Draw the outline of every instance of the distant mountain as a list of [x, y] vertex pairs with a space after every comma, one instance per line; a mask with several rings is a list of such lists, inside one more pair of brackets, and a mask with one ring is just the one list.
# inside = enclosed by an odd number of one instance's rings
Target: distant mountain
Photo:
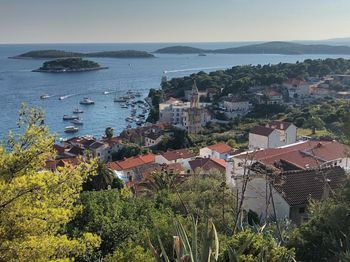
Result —
[[32, 51], [9, 58], [26, 59], [48, 59], [61, 58], [84, 57], [100, 57], [121, 58], [153, 58], [154, 55], [144, 51], [129, 50], [111, 51], [106, 51], [90, 53], [86, 53], [70, 52], [59, 50], [35, 50], [37, 51]]
[[204, 53], [209, 51], [211, 50], [207, 50], [193, 47], [185, 46], [170, 46], [172, 47], [167, 47], [156, 50], [155, 53], [160, 53], [177, 54], [189, 54], [200, 53]]
[[159, 53], [172, 53], [176, 54], [205, 53], [211, 53], [234, 54], [287, 54], [291, 55], [300, 54], [344, 54], [350, 54], [350, 46], [337, 46], [318, 44], [313, 44], [309, 45], [289, 42], [282, 42], [277, 41], [273, 42], [269, 42], [265, 43], [248, 45], [237, 47], [221, 49], [210, 50], [206, 50], [187, 46], [175, 46], [159, 49], [154, 52]]

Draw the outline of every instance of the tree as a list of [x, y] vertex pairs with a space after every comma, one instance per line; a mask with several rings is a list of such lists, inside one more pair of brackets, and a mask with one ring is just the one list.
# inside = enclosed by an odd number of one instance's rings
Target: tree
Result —
[[83, 182], [90, 172], [94, 171], [94, 164], [82, 164], [74, 168], [61, 168], [56, 172], [52, 172], [45, 169], [45, 160], [54, 158], [55, 154], [53, 147], [54, 136], [50, 135], [46, 126], [42, 125], [44, 118], [42, 111], [35, 108], [31, 109], [23, 105], [20, 111], [19, 128], [26, 128], [23, 134], [16, 136], [11, 133], [8, 142], [8, 147], [0, 146], [0, 251], [0, 261], [37, 261], [68, 260], [83, 254], [88, 254], [99, 246], [99, 237], [87, 232], [78, 238], [71, 238], [66, 234], [65, 227], [68, 222], [73, 219], [81, 207], [78, 203]]
[[312, 130], [312, 134], [316, 134], [316, 129], [320, 129], [324, 127], [324, 122], [318, 117], [311, 117], [307, 122], [307, 126], [311, 128]]
[[89, 176], [83, 186], [84, 190], [90, 190], [88, 191], [97, 190], [95, 191], [110, 189], [114, 188], [121, 189], [123, 188], [123, 182], [114, 174], [113, 170], [109, 169], [106, 165], [106, 164], [100, 161], [97, 162], [96, 174], [93, 174]]
[[339, 259], [346, 253], [349, 253], [350, 249], [349, 241], [350, 233], [350, 222], [349, 218], [350, 214], [350, 180], [348, 179], [345, 183], [344, 187], [341, 192], [321, 202], [314, 202], [310, 205], [309, 210], [310, 216], [309, 220], [298, 227], [294, 232], [288, 245], [296, 248], [296, 256], [298, 261], [348, 261]]
[[[169, 222], [173, 217], [172, 211], [168, 208], [163, 208], [157, 207], [155, 202], [152, 199], [131, 197], [126, 188], [119, 191], [115, 190], [87, 191], [82, 193], [81, 198], [83, 209], [69, 225], [69, 231], [74, 236], [79, 236], [85, 232], [91, 232], [97, 234], [101, 237], [101, 244], [99, 250], [90, 256], [89, 261], [97, 261], [107, 256], [126, 257], [131, 256], [133, 251], [138, 245], [145, 249], [148, 248], [147, 241], [148, 237], [146, 231], [150, 231], [149, 235], [152, 241], [157, 240], [157, 233], [162, 237], [173, 230], [173, 225]], [[170, 240], [165, 244], [167, 250], [171, 250], [171, 243]]]
[[105, 130], [105, 135], [107, 139], [111, 139], [113, 136], [113, 131], [114, 131], [112, 127], [107, 127]]

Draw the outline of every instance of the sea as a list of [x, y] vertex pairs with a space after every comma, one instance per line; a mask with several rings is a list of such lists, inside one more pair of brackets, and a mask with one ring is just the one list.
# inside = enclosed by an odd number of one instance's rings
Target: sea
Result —
[[[31, 72], [40, 67], [45, 60], [23, 59], [9, 59], [9, 57], [18, 55], [29, 51], [47, 49], [55, 49], [78, 52], [88, 52], [122, 50], [140, 50], [152, 52], [160, 48], [176, 45], [185, 45], [202, 48], [214, 49], [238, 46], [244, 43], [146, 43], [114, 44], [6, 44], [0, 45], [0, 140], [5, 140], [10, 130], [15, 133], [20, 132], [16, 124], [21, 103], [42, 108], [46, 117], [45, 122], [58, 139], [64, 139], [73, 136], [91, 135], [100, 138], [104, 133], [106, 127], [112, 127], [116, 135], [123, 131], [128, 124], [124, 119], [130, 115], [130, 109], [121, 108], [121, 104], [113, 101], [115, 95], [124, 96], [128, 90], [139, 91], [142, 95], [141, 99], [145, 98], [151, 88], [160, 88], [161, 79], [165, 71], [168, 79], [186, 76], [201, 71], [209, 72], [217, 70], [230, 68], [237, 65], [258, 64], [272, 64], [301, 61], [308, 59], [338, 58], [340, 55], [282, 55], [260, 54], [210, 54], [203, 56], [192, 54], [177, 55], [173, 54], [155, 54], [156, 58], [150, 59], [135, 58], [131, 59], [109, 58], [90, 58], [109, 69], [88, 72], [72, 73], [47, 73]], [[81, 117], [84, 123], [75, 134], [64, 133], [64, 128], [72, 124], [62, 119], [63, 115], [70, 114], [78, 105], [84, 112]], [[95, 101], [95, 105], [87, 106], [80, 106], [79, 102], [83, 97], [88, 97]], [[44, 94], [48, 94], [50, 98], [43, 100], [39, 98]], [[59, 100], [59, 96], [66, 96], [65, 100]], [[343, 58], [350, 59], [350, 56], [343, 55]]]

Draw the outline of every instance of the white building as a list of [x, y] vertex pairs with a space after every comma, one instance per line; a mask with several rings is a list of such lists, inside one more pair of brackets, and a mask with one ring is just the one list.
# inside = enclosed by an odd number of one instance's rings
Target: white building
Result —
[[145, 147], [151, 147], [156, 145], [160, 143], [164, 137], [164, 135], [162, 133], [158, 132], [154, 132], [147, 134], [145, 137]]
[[277, 130], [272, 128], [261, 126], [255, 126], [249, 133], [249, 149], [251, 150], [265, 148], [274, 148], [278, 147], [282, 145], [281, 141], [280, 134]]
[[209, 146], [205, 147], [200, 149], [200, 157], [205, 158], [213, 158], [226, 160], [231, 154], [233, 150], [230, 146], [224, 143], [219, 143]]
[[247, 114], [251, 109], [252, 108], [252, 104], [247, 100], [245, 100], [239, 97], [229, 96], [230, 97], [223, 98], [223, 99], [219, 104], [220, 107], [226, 111], [224, 112], [227, 117], [232, 118], [239, 116], [243, 116]]
[[306, 81], [295, 79], [290, 79], [286, 81], [283, 84], [284, 87], [287, 88], [289, 95], [290, 98], [300, 98], [304, 97], [309, 96], [311, 92], [310, 87], [310, 86]]
[[263, 126], [258, 126], [252, 129], [249, 134], [249, 149], [251, 150], [265, 148], [274, 148], [291, 144], [295, 143], [297, 139], [297, 129], [295, 125], [291, 123], [287, 122], [279, 121], [273, 121]]
[[[160, 103], [159, 106], [159, 122], [166, 123], [182, 128], [185, 128], [187, 123], [186, 119], [184, 119], [186, 116], [185, 111], [190, 108], [190, 102], [183, 102], [177, 99], [172, 98], [170, 99], [164, 103]], [[204, 116], [202, 116], [202, 121], [203, 127], [209, 120], [210, 122], [210, 115], [208, 114]], [[207, 107], [211, 103], [199, 103], [199, 108], [203, 108]]]

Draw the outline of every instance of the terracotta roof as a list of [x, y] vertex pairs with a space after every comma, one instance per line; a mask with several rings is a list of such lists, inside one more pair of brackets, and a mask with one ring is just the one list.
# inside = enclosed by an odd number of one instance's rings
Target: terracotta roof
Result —
[[93, 143], [89, 146], [89, 148], [94, 149], [101, 148], [99, 147], [105, 146], [105, 144], [101, 142], [97, 141]]
[[307, 83], [303, 80], [297, 79], [289, 79], [287, 80], [283, 83], [295, 86], [297, 86], [302, 85]]
[[283, 161], [291, 164], [302, 169], [314, 168], [326, 162], [346, 157], [346, 152], [348, 149], [348, 147], [338, 142], [334, 141], [304, 141], [288, 146], [277, 148], [269, 148], [254, 152], [248, 152], [239, 154], [233, 157], [243, 159], [247, 158], [249, 160], [253, 159], [267, 165], [273, 165], [279, 161]]
[[69, 139], [68, 140], [64, 142], [70, 144], [78, 144], [84, 146], [82, 147], [87, 147], [89, 146], [96, 141], [96, 139], [92, 137], [74, 137]]
[[266, 90], [266, 95], [269, 97], [277, 96], [281, 96], [281, 92], [280, 94], [277, 90], [270, 88]]
[[278, 121], [274, 120], [276, 121], [272, 121], [266, 124], [266, 128], [267, 127], [280, 130], [285, 130], [289, 128], [292, 124], [293, 123], [282, 121]]
[[101, 140], [102, 142], [107, 143], [109, 143], [107, 144], [111, 147], [117, 144], [120, 144], [122, 142], [122, 138], [117, 136], [113, 137], [111, 139], [105, 138]]
[[308, 170], [288, 172], [282, 173], [275, 181], [274, 186], [278, 192], [280, 192], [284, 198], [290, 206], [303, 206], [308, 204], [309, 199], [321, 200], [324, 193], [325, 185], [324, 179], [326, 178], [328, 182], [329, 187], [332, 191], [339, 189], [346, 178], [345, 172], [342, 168], [338, 167], [329, 168], [318, 170]]
[[151, 154], [153, 153], [148, 153], [150, 154], [141, 155], [133, 157], [128, 158], [124, 160], [119, 161], [109, 162], [107, 165], [108, 167], [114, 170], [122, 171], [123, 170], [132, 169], [143, 165], [148, 164], [155, 162], [155, 155]]
[[215, 169], [223, 173], [226, 171], [226, 163], [224, 160], [211, 158], [198, 158], [196, 159], [188, 162], [192, 170], [194, 171], [199, 168], [204, 170], [205, 171], [209, 171]]
[[145, 169], [141, 173], [142, 180], [145, 180], [150, 178], [153, 173], [158, 172], [164, 171], [177, 173], [181, 174], [184, 170], [181, 164], [179, 163], [173, 163], [171, 164], [165, 164], [159, 165], [161, 164], [155, 164], [155, 165]]
[[65, 147], [59, 146], [61, 145], [54, 144], [53, 147], [57, 152], [59, 154], [61, 154], [65, 152]]
[[84, 149], [76, 146], [74, 146], [70, 149], [69, 149], [68, 153], [69, 153], [76, 155], [83, 155], [84, 153]]
[[264, 136], [268, 136], [275, 130], [272, 128], [261, 126], [257, 126], [253, 128], [250, 132], [250, 133], [259, 135]]
[[146, 137], [153, 140], [156, 140], [163, 135], [163, 132], [152, 132], [144, 136]]
[[160, 154], [169, 161], [172, 161], [178, 159], [183, 159], [195, 157], [195, 154], [188, 149], [180, 149], [178, 150], [168, 151]]
[[232, 151], [232, 147], [231, 147], [228, 145], [224, 143], [219, 143], [217, 144], [212, 145], [207, 147], [212, 150], [221, 153], [219, 154], [227, 153]]

